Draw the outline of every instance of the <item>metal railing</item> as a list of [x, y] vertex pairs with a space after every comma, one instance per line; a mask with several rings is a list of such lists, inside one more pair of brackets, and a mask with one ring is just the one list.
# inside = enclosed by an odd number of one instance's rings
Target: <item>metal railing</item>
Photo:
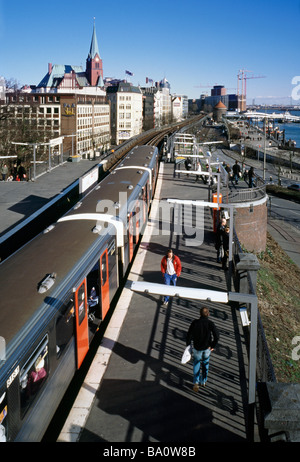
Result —
[[68, 151], [61, 154], [52, 154], [51, 157], [44, 161], [37, 161], [35, 165], [36, 166], [31, 165], [27, 173], [28, 180], [33, 180], [41, 175], [51, 171], [54, 168], [63, 163], [67, 161], [67, 160], [70, 156], [70, 151]]
[[[258, 312], [258, 321], [257, 344], [257, 381], [260, 382], [277, 382], [277, 381], [268, 346], [262, 322], [259, 311]], [[234, 264], [234, 269], [236, 264], [238, 260], [238, 254], [244, 253], [235, 231], [234, 229], [234, 242], [233, 246]], [[249, 294], [256, 294], [256, 288], [253, 283], [249, 271], [247, 275], [248, 291]], [[238, 277], [237, 272], [235, 269], [234, 274], [234, 279], [236, 284]], [[246, 329], [250, 332], [250, 329], [249, 325]]]
[[232, 203], [253, 202], [261, 199], [266, 197], [266, 184], [262, 178], [255, 174], [255, 186], [251, 188], [247, 187], [248, 188], [230, 189], [227, 183], [227, 192], [225, 188], [224, 194], [227, 201], [225, 202]]

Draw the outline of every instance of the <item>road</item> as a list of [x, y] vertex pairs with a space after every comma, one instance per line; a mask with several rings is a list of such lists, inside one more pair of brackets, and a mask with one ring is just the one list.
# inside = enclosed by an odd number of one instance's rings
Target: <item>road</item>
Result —
[[[296, 202], [269, 195], [268, 208], [268, 231], [295, 264], [300, 267], [300, 204]], [[220, 161], [226, 161], [231, 167], [235, 161], [227, 155], [228, 150], [217, 149], [213, 154], [213, 159], [219, 158]], [[276, 168], [272, 164], [266, 163], [266, 179], [269, 184], [270, 175], [273, 178], [273, 183], [276, 183], [277, 177]], [[262, 177], [263, 177], [263, 163], [251, 159], [250, 162], [255, 165], [255, 173]], [[289, 179], [283, 178], [282, 176], [282, 186], [286, 186], [294, 182]]]

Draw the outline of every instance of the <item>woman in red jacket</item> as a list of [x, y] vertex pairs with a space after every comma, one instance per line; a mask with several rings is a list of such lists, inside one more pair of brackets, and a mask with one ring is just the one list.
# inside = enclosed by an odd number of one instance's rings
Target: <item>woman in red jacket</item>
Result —
[[[163, 274], [164, 280], [166, 285], [170, 285], [172, 283], [175, 287], [176, 285], [177, 277], [179, 277], [181, 273], [182, 265], [181, 267], [181, 262], [178, 256], [174, 255], [172, 250], [170, 248], [162, 259], [161, 262], [161, 270]], [[164, 299], [164, 303], [166, 306], [169, 300], [169, 296], [165, 296]]]

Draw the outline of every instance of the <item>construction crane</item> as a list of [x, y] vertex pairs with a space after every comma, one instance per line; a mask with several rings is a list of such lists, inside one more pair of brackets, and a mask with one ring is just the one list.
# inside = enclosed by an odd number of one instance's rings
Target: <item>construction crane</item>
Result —
[[[245, 102], [245, 107], [246, 105], [246, 96], [247, 92], [246, 87], [247, 80], [250, 79], [265, 78], [265, 76], [259, 75], [261, 76], [257, 76], [247, 75], [247, 73], [251, 73], [254, 71], [245, 70], [247, 69], [241, 69], [243, 70], [239, 70], [239, 72], [237, 76], [237, 89], [238, 99], [239, 97], [239, 80], [243, 81], [242, 82], [241, 94], [242, 96], [242, 106], [243, 106]], [[246, 107], [245, 108], [241, 107], [241, 108], [243, 111]]]

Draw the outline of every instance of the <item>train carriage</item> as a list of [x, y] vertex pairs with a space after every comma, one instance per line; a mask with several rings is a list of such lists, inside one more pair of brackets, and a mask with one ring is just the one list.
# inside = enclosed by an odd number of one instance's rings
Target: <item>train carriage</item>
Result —
[[44, 434], [75, 373], [83, 362], [95, 333], [108, 312], [117, 290], [125, 276], [134, 254], [134, 249], [145, 226], [158, 172], [158, 149], [150, 146], [141, 146], [132, 149], [119, 166], [95, 187], [88, 195], [63, 217], [19, 250], [0, 265], [1, 297], [0, 322], [1, 351], [0, 362], [0, 438], [4, 441], [40, 441]]

